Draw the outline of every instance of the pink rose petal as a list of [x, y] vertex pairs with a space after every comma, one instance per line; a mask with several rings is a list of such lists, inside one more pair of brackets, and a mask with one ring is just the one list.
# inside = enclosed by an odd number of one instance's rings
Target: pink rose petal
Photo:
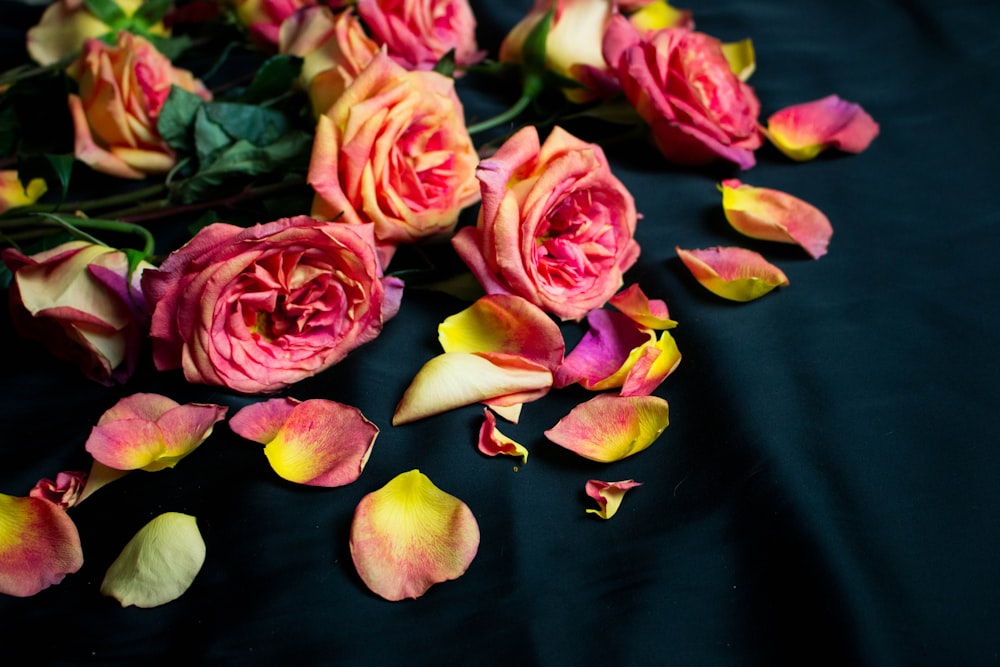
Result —
[[660, 299], [649, 299], [636, 282], [612, 296], [608, 303], [633, 320], [645, 327], [657, 330], [674, 328], [678, 324], [670, 318], [666, 302]]
[[681, 260], [700, 284], [717, 295], [730, 300], [744, 302], [758, 298], [771, 291], [776, 287], [789, 285], [789, 281], [782, 271], [768, 262], [758, 253], [738, 247], [715, 247], [706, 249], [691, 250], [675, 249]]
[[592, 513], [603, 519], [610, 519], [616, 514], [627, 491], [642, 484], [630, 479], [616, 482], [606, 482], [598, 480], [589, 480], [585, 486], [586, 494], [598, 503], [600, 509], [587, 509], [586, 513]]
[[330, 400], [314, 399], [299, 402], [289, 398], [278, 398], [245, 406], [231, 418], [229, 427], [238, 435], [265, 445], [264, 452], [276, 473], [284, 479], [301, 484], [330, 487], [343, 486], [356, 480], [364, 469], [378, 433], [379, 429], [356, 408]]
[[601, 394], [574, 408], [553, 427], [545, 432], [546, 437], [553, 442], [585, 458], [600, 462], [610, 462], [619, 460], [637, 453], [647, 448], [659, 437], [669, 424], [669, 411], [667, 401], [655, 396], [640, 396], [624, 397], [611, 394]]
[[736, 179], [726, 179], [721, 185], [723, 208], [727, 219], [738, 232], [753, 238], [801, 245], [814, 259], [825, 255], [833, 232], [832, 226], [826, 216], [811, 204], [784, 192], [772, 189], [749, 186]]
[[479, 451], [489, 456], [505, 455], [522, 457], [522, 462], [526, 464], [528, 457], [528, 451], [524, 446], [501, 433], [496, 427], [496, 416], [488, 409], [484, 409], [484, 421], [479, 431], [478, 444]]
[[472, 512], [464, 502], [438, 488], [420, 470], [411, 470], [396, 477], [380, 489], [363, 497], [355, 511], [350, 534], [350, 550], [357, 572], [368, 588], [378, 595], [391, 601], [420, 597], [434, 584], [458, 578], [467, 570], [478, 550], [480, 535], [478, 524]]
[[52, 585], [60, 583], [65, 575], [76, 572], [83, 565], [83, 556], [78, 530], [62, 506], [47, 500], [35, 497], [17, 497], [0, 493], [0, 593], [18, 597], [31, 596]]
[[67, 509], [76, 505], [82, 500], [82, 496], [88, 477], [87, 473], [81, 471], [59, 472], [55, 481], [47, 479], [39, 480], [31, 490], [29, 496], [46, 500]]
[[834, 94], [820, 99], [787, 107], [771, 115], [768, 119], [765, 134], [776, 147], [791, 158], [800, 161], [811, 160], [828, 147], [833, 147], [849, 153], [859, 153], [865, 150], [879, 133], [880, 127], [860, 105], [846, 101]]

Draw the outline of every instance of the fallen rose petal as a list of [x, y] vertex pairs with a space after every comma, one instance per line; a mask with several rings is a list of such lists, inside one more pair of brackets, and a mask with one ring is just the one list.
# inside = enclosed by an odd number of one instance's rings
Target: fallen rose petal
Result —
[[484, 421], [479, 431], [478, 446], [479, 451], [489, 456], [496, 456], [500, 454], [522, 457], [522, 462], [526, 464], [528, 457], [528, 450], [522, 445], [500, 432], [496, 427], [496, 416], [488, 409], [484, 409]]
[[164, 396], [148, 393], [137, 393], [122, 399], [102, 416], [88, 438], [84, 448], [98, 461], [107, 466], [121, 470], [142, 469], [148, 471], [155, 471], [174, 466], [207, 439], [216, 423], [224, 418], [228, 408], [220, 405], [194, 403], [182, 405]]
[[738, 247], [715, 247], [706, 249], [692, 250], [675, 249], [684, 264], [701, 285], [717, 295], [730, 300], [743, 302], [750, 301], [766, 294], [779, 286], [786, 286], [790, 283], [782, 271], [765, 260], [759, 253]]
[[264, 452], [276, 473], [284, 479], [301, 484], [329, 487], [343, 486], [356, 480], [364, 469], [379, 431], [357, 408], [326, 399], [312, 399], [301, 402], [288, 398], [278, 398], [245, 406], [229, 420], [230, 428], [238, 435], [265, 445]]
[[833, 230], [828, 218], [811, 204], [784, 192], [772, 189], [749, 186], [736, 179], [726, 179], [721, 184], [722, 204], [726, 217], [734, 229], [749, 237], [764, 240], [798, 244], [814, 258], [818, 258], [826, 254]]
[[76, 505], [82, 500], [84, 490], [88, 477], [87, 473], [80, 471], [58, 472], [55, 482], [46, 478], [38, 481], [30, 491], [29, 496], [46, 500], [67, 509]]
[[600, 507], [599, 509], [587, 509], [586, 513], [592, 513], [603, 519], [609, 519], [616, 514], [622, 502], [625, 492], [642, 484], [630, 479], [616, 482], [606, 482], [598, 480], [589, 480], [585, 486], [586, 494], [597, 502]]
[[100, 592], [119, 601], [122, 607], [134, 606], [145, 608], [160, 606], [178, 598], [189, 588], [204, 563], [206, 552], [206, 546], [197, 526], [195, 517], [177, 512], [168, 512], [158, 516], [147, 524], [131, 539], [108, 569], [101, 585]]
[[561, 363], [564, 350], [564, 342], [557, 324], [540, 308], [522, 297], [503, 294], [495, 294], [482, 297], [471, 306], [460, 312], [445, 319], [438, 327], [439, 340], [445, 352], [460, 352], [479, 353], [494, 352], [518, 355], [553, 370]]
[[775, 146], [790, 158], [799, 161], [811, 160], [828, 147], [833, 147], [849, 153], [859, 153], [865, 150], [879, 133], [880, 127], [860, 105], [846, 101], [834, 94], [820, 99], [787, 107], [771, 115], [768, 119], [764, 133]]
[[659, 299], [649, 299], [636, 282], [613, 296], [608, 303], [633, 320], [645, 327], [656, 330], [675, 328], [678, 323], [670, 318], [666, 302]]
[[645, 396], [651, 394], [678, 366], [682, 357], [675, 340], [668, 331], [663, 331], [655, 342], [647, 343], [631, 352], [619, 371], [605, 380], [594, 385], [591, 389], [598, 390], [620, 387], [620, 396]]
[[0, 493], [0, 593], [18, 597], [31, 596], [52, 585], [60, 583], [66, 575], [78, 571], [84, 562], [78, 529], [61, 505], [36, 497], [17, 497]]
[[546, 391], [552, 386], [552, 372], [546, 368], [516, 355], [493, 355], [462, 352], [449, 352], [430, 359], [417, 373], [398, 404], [392, 419], [392, 425], [400, 425], [463, 406], [515, 394]]
[[574, 408], [553, 427], [544, 433], [549, 440], [585, 458], [600, 462], [613, 462], [635, 454], [647, 448], [659, 437], [669, 424], [669, 410], [667, 400], [654, 396], [638, 396], [624, 397], [611, 394], [600, 394]]
[[721, 46], [723, 54], [730, 67], [731, 71], [735, 74], [740, 81], [746, 82], [752, 75], [756, 69], [755, 53], [752, 41], [748, 38], [738, 42], [728, 43], [723, 43]]
[[378, 595], [390, 601], [421, 597], [431, 585], [459, 577], [466, 571], [477, 553], [480, 540], [480, 531], [474, 515], [465, 503], [435, 486], [427, 476], [415, 469], [397, 476], [382, 488], [363, 497], [355, 510], [350, 533], [350, 550], [357, 572], [368, 588]]
[[560, 388], [577, 382], [589, 389], [593, 389], [598, 383], [619, 371], [630, 355], [631, 351], [655, 340], [655, 335], [649, 330], [642, 330], [628, 315], [600, 309], [589, 312], [587, 318], [589, 328], [555, 373], [554, 386]]

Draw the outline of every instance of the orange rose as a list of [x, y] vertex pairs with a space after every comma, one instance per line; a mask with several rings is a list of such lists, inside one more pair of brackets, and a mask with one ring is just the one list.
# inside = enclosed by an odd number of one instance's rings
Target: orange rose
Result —
[[74, 124], [76, 157], [96, 170], [123, 178], [143, 178], [146, 174], [168, 172], [176, 162], [176, 155], [158, 134], [157, 119], [173, 84], [208, 100], [211, 96], [203, 84], [188, 71], [176, 68], [144, 38], [124, 32], [118, 34], [117, 45], [109, 46], [95, 39], [87, 39], [82, 56], [68, 68], [68, 74], [79, 84], [79, 94], [69, 94], [69, 105]]

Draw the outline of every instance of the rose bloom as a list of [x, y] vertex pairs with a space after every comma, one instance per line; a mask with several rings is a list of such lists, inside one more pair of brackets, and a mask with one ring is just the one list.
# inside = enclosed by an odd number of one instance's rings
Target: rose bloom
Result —
[[407, 69], [431, 70], [443, 56], [454, 49], [456, 65], [463, 66], [474, 64], [484, 57], [485, 53], [478, 50], [475, 35], [476, 21], [468, 0], [357, 0], [356, 5], [358, 14], [377, 42], [386, 46], [391, 57]]
[[478, 157], [464, 122], [462, 106], [455, 92], [452, 79], [435, 72], [407, 71], [381, 52], [319, 120], [307, 179], [316, 192], [312, 210], [313, 216], [349, 223], [373, 222], [385, 265], [397, 244], [451, 234], [462, 209], [480, 199], [475, 173]]
[[609, 24], [603, 44], [605, 58], [616, 74], [625, 95], [651, 129], [656, 146], [667, 159], [675, 163], [692, 165], [705, 164], [720, 158], [733, 162], [746, 170], [755, 164], [754, 152], [763, 142], [758, 126], [760, 104], [753, 90], [732, 72], [718, 40], [705, 34], [683, 29], [663, 29], [643, 36], [622, 17], [615, 17]]
[[383, 276], [375, 253], [372, 225], [345, 225], [299, 216], [245, 228], [217, 222], [200, 230], [191, 241], [168, 256], [159, 269], [145, 272], [141, 283], [147, 299], [155, 305], [151, 325], [154, 364], [162, 371], [180, 367], [189, 382], [224, 386], [243, 393], [274, 392], [328, 368], [359, 346], [375, 338], [388, 318], [398, 310], [402, 282]]
[[212, 96], [198, 79], [186, 70], [176, 68], [144, 38], [121, 31], [114, 47], [95, 39], [87, 39], [82, 56], [68, 68], [67, 72], [79, 84], [79, 95], [69, 94], [69, 105], [74, 124], [76, 157], [96, 170], [123, 178], [142, 178], [147, 174], [168, 172], [176, 162], [176, 155], [156, 131], [159, 113], [169, 94], [172, 84], [207, 100]]
[[508, 140], [493, 157], [482, 162], [477, 173], [482, 189], [482, 204], [476, 226], [459, 229], [451, 242], [488, 294], [516, 294], [564, 320], [579, 320], [591, 310], [600, 307], [623, 285], [623, 273], [636, 261], [640, 249], [633, 237], [638, 219], [632, 195], [612, 173], [601, 147], [581, 140], [556, 126], [541, 147], [535, 126], [525, 126]]
[[317, 5], [317, 0], [224, 0], [229, 6], [233, 7], [238, 21], [248, 29], [251, 40], [258, 45], [264, 48], [273, 50], [279, 42], [280, 26], [299, 9]]
[[[98, 38], [112, 31], [111, 27], [101, 21], [86, 7], [84, 0], [57, 0], [46, 8], [38, 24], [27, 31], [27, 50], [33, 60], [42, 65], [51, 65], [80, 51], [88, 38]], [[130, 17], [143, 5], [143, 0], [114, 0], [114, 4], [118, 6], [126, 16]], [[161, 22], [149, 27], [149, 33], [166, 36], [170, 33]]]
[[129, 277], [129, 259], [122, 251], [82, 241], [72, 241], [29, 257], [13, 248], [4, 249], [0, 257], [14, 275], [9, 291], [10, 307], [15, 328], [25, 337], [40, 340], [54, 356], [77, 364], [87, 377], [106, 385], [126, 381], [133, 373], [146, 332], [148, 316], [139, 283], [141, 273], [152, 266], [143, 261]]
[[371, 61], [379, 50], [379, 46], [368, 37], [352, 8], [348, 8], [335, 14], [328, 6], [316, 6], [300, 10], [281, 24], [278, 52], [303, 58], [299, 81], [300, 85], [309, 92], [314, 112], [317, 116], [331, 107], [347, 87]]

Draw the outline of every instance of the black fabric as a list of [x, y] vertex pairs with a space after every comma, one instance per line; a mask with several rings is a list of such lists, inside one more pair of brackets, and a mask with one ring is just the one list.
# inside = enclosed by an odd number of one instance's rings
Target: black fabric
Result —
[[[642, 257], [625, 278], [669, 304], [684, 361], [656, 392], [671, 403], [671, 426], [650, 449], [613, 465], [585, 462], [547, 442], [542, 433], [589, 393], [569, 387], [525, 407], [520, 423], [500, 427], [531, 450], [527, 464], [481, 456], [474, 446], [482, 408], [469, 407], [400, 427], [389, 426], [395, 404], [420, 365], [439, 352], [435, 326], [465, 303], [433, 291], [406, 293], [400, 313], [375, 340], [332, 369], [291, 389], [292, 397], [327, 397], [357, 406], [383, 430], [360, 480], [340, 489], [305, 488], [281, 481], [257, 447], [220, 425], [207, 443], [172, 471], [129, 474], [70, 511], [84, 544], [85, 566], [60, 584], [27, 599], [0, 598], [0, 634], [6, 655], [23, 650], [38, 664], [224, 664], [809, 665], [987, 665], [1000, 663], [1000, 495], [996, 405], [1000, 392], [998, 281], [997, 110], [1000, 106], [1000, 4], [968, 0], [943, 4], [914, 0], [725, 2], [692, 4], [698, 29], [728, 41], [752, 37], [758, 60], [751, 82], [768, 113], [833, 93], [863, 105], [881, 125], [881, 134], [862, 155], [826, 153], [811, 163], [795, 164], [767, 145], [752, 170], [672, 168], [652, 149], [631, 142], [608, 147], [614, 172], [636, 196]], [[186, 385], [178, 372], [156, 373], [147, 361], [126, 387], [103, 389], [13, 334], [6, 314], [0, 325], [4, 386], [0, 420], [0, 492], [23, 496], [37, 479], [88, 465], [83, 443], [100, 414], [122, 396], [139, 390], [238, 407], [253, 400], [216, 389]], [[347, 546], [352, 511], [362, 496], [412, 467], [469, 504], [482, 530], [480, 551], [464, 577], [434, 587], [420, 600], [390, 603], [370, 594], [354, 572]], [[123, 609], [97, 591], [106, 568], [135, 531], [155, 515], [172, 510], [195, 515], [208, 547], [206, 564], [184, 597], [156, 609]], [[814, 261], [794, 247], [745, 240], [724, 222], [716, 183], [725, 176], [795, 194], [825, 211], [836, 230], [827, 256]], [[673, 249], [739, 244], [759, 251], [787, 272], [791, 285], [748, 305], [725, 303], [695, 284]], [[531, 3], [474, 1], [481, 44], [492, 52]], [[610, 522], [587, 515], [583, 484], [589, 479], [641, 481]], [[470, 119], [488, 116], [513, 102], [513, 92], [471, 78], [457, 84]], [[579, 136], [600, 142], [620, 130], [588, 123]], [[580, 337], [581, 327], [567, 323], [566, 338]]]

